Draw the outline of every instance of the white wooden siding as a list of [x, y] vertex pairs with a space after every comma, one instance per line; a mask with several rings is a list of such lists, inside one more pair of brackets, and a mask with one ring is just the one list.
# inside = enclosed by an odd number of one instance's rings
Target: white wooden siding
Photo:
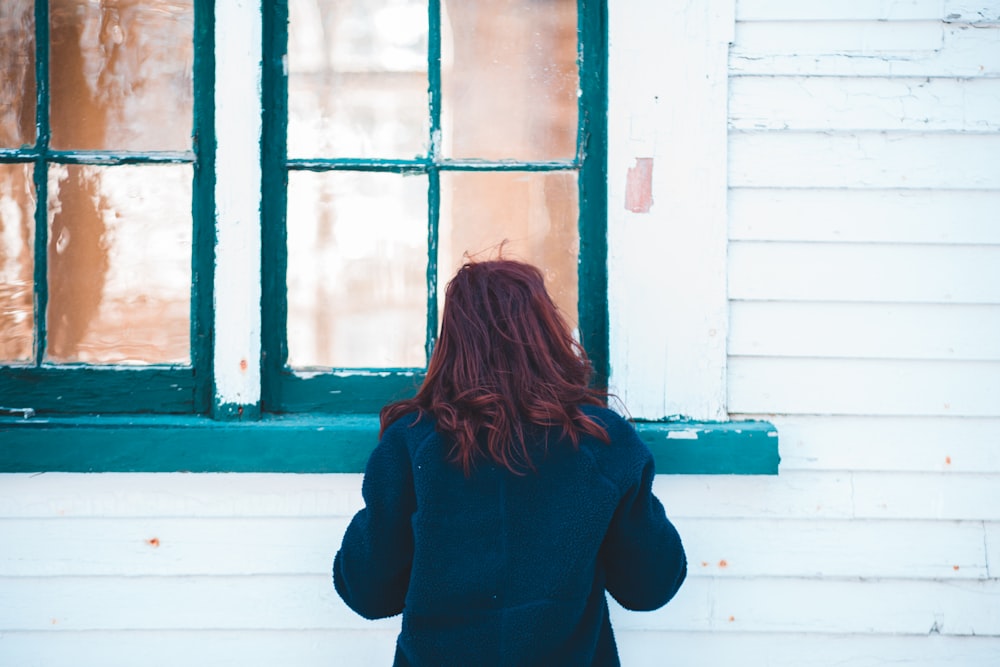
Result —
[[[399, 619], [370, 623], [349, 612], [330, 586], [330, 560], [359, 494], [359, 475], [82, 475], [0, 476], [0, 583], [7, 601], [0, 609], [5, 665], [97, 664], [129, 664], [127, 656], [142, 646], [143, 664], [175, 665], [184, 647], [199, 651], [195, 664], [272, 664], [284, 644], [285, 664], [388, 664]], [[776, 478], [658, 477], [655, 487], [685, 537], [692, 576], [675, 601], [663, 610], [647, 615], [612, 609], [623, 652], [632, 664], [655, 665], [668, 650], [674, 664], [703, 666], [706, 654], [724, 658], [741, 647], [790, 641], [790, 649], [763, 651], [774, 660], [752, 664], [792, 664], [819, 647], [838, 647], [809, 664], [835, 664], [865, 647], [884, 656], [918, 655], [930, 637], [941, 644], [929, 654], [963, 656], [976, 661], [955, 664], [988, 665], [999, 649], [1000, 608], [989, 604], [1000, 592], [995, 576], [1000, 517], [997, 503], [985, 502], [972, 512], [968, 475], [790, 470]], [[649, 636], [657, 637], [662, 650], [650, 652]]]
[[[999, 665], [997, 557], [1000, 507], [1000, 73], [1000, 4], [993, 2], [796, 2], [740, 0], [730, 61], [728, 409], [735, 414], [764, 416], [776, 423], [781, 437], [782, 473], [762, 490], [754, 481], [710, 480], [709, 486], [743, 498], [741, 506], [716, 501], [703, 516], [674, 485], [662, 494], [682, 516], [688, 537], [713, 547], [700, 555], [717, 588], [707, 596], [721, 611], [754, 597], [746, 613], [764, 615], [722, 645], [717, 664], [740, 664], [739, 655], [756, 655], [751, 664], [842, 664]], [[766, 619], [773, 602], [800, 623], [801, 634]], [[745, 559], [748, 574], [732, 581]], [[740, 558], [723, 555], [742, 544]], [[726, 516], [739, 526], [716, 527]], [[709, 642], [689, 644], [711, 652]]]

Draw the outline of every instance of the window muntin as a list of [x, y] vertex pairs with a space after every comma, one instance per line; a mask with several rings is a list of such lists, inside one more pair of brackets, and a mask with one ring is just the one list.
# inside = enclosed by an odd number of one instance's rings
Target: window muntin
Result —
[[[290, 0], [265, 16], [264, 377], [264, 411], [334, 410], [369, 411], [416, 386], [433, 346], [445, 284], [466, 256], [491, 257], [502, 244], [505, 255], [540, 264], [559, 305], [590, 350], [602, 379], [606, 376], [606, 255], [603, 196], [589, 193], [597, 184], [604, 188], [603, 5], [584, 1], [493, 0], [479, 3], [415, 0], [376, 2]], [[350, 333], [366, 332], [370, 340], [396, 339], [397, 352], [382, 354], [336, 340], [334, 315], [366, 311], [368, 320]], [[364, 174], [385, 184], [367, 203], [344, 191], [303, 187], [307, 181], [333, 183], [332, 174]], [[347, 278], [338, 259], [337, 239], [363, 238], [367, 228], [384, 241], [353, 261], [356, 268]], [[326, 209], [331, 229], [303, 231], [322, 222], [300, 220], [300, 212], [318, 207]], [[331, 337], [322, 347], [355, 353], [306, 354], [304, 349], [323, 336]], [[397, 246], [392, 260], [371, 271], [387, 246]], [[423, 311], [423, 350], [415, 344], [417, 315]], [[389, 284], [396, 285], [396, 302], [385, 300]], [[326, 294], [327, 301], [307, 295], [310, 291]]]

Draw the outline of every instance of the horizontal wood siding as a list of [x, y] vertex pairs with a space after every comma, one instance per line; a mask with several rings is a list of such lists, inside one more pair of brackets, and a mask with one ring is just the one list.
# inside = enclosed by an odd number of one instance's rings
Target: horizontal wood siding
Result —
[[[86, 655], [83, 664], [129, 664], [127, 656], [143, 654], [143, 664], [174, 665], [181, 654], [177, 642], [215, 664], [237, 664], [232, 651], [246, 664], [388, 664], [399, 619], [366, 622], [345, 608], [330, 585], [330, 563], [360, 492], [360, 475], [262, 475], [49, 474], [0, 476], [0, 586], [6, 603], [0, 607], [3, 665], [71, 664], [69, 656]], [[690, 578], [674, 602], [661, 611], [640, 615], [613, 606], [614, 621], [627, 664], [660, 665], [647, 640], [652, 636], [673, 656], [671, 664], [696, 665], [769, 643], [789, 642], [783, 651], [764, 650], [748, 664], [794, 664], [794, 657], [827, 646], [839, 646], [815, 664], [834, 664], [853, 655], [865, 665], [864, 650], [895, 659], [925, 651], [934, 656], [964, 656], [966, 665], [987, 665], [1000, 649], [1000, 609], [992, 603], [1000, 593], [996, 577], [1000, 514], [983, 474], [980, 513], [942, 499], [973, 498], [969, 475], [791, 470], [777, 477], [694, 476], [657, 478], [656, 489], [684, 537], [689, 552]]]
[[[777, 481], [705, 480], [705, 490], [718, 494], [708, 508], [694, 504], [674, 485], [662, 494], [682, 516], [696, 569], [715, 586], [701, 599], [713, 601], [714, 637], [723, 636], [716, 664], [843, 664], [1000, 665], [998, 564], [1000, 468], [1000, 20], [1000, 3], [916, 0], [902, 2], [740, 0], [730, 61], [728, 406], [731, 413], [769, 417], [780, 433], [782, 468]], [[681, 645], [713, 651], [711, 643], [677, 629]], [[768, 619], [772, 607], [781, 607], [781, 624]]]

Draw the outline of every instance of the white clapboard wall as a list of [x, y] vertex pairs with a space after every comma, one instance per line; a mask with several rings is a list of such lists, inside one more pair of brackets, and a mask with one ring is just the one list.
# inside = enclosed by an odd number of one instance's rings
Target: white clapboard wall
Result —
[[703, 514], [683, 495], [692, 480], [671, 481], [668, 495], [683, 511], [687, 537], [709, 549], [698, 564], [715, 575], [699, 589], [718, 629], [729, 609], [724, 642], [682, 632], [686, 664], [699, 664], [696, 653], [703, 650], [707, 664], [800, 665], [1000, 665], [1000, 584], [997, 567], [1000, 511], [1000, 2], [740, 0], [730, 62], [729, 98], [728, 405], [731, 414], [768, 417], [779, 427], [782, 463], [778, 480], [705, 481], [712, 493]]
[[[777, 477], [662, 476], [656, 490], [681, 532], [689, 553], [690, 578], [672, 604], [651, 614], [612, 611], [624, 665], [632, 666], [873, 667], [891, 664], [967, 667], [1000, 666], [1000, 4], [994, 0], [740, 0], [729, 61], [728, 220], [729, 317], [726, 402], [733, 416], [769, 418], [779, 429], [782, 464]], [[49, 667], [389, 665], [399, 619], [367, 623], [349, 611], [332, 590], [329, 567], [345, 525], [361, 501], [359, 475], [44, 474], [0, 476], [0, 666]], [[611, 25], [611, 50], [644, 48]], [[657, 285], [636, 284], [623, 287], [652, 300]]]

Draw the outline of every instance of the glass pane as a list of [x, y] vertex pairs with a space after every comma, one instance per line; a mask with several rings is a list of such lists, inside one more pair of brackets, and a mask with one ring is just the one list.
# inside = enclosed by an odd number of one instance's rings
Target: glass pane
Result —
[[427, 182], [425, 176], [404, 176], [397, 174], [342, 172], [293, 172], [289, 174], [287, 227], [288, 365], [294, 368], [326, 367], [363, 368], [422, 367], [425, 363], [427, 235]]
[[0, 363], [33, 362], [34, 329], [33, 290], [33, 276], [34, 218], [36, 197], [33, 186], [31, 165], [23, 164], [0, 164]]
[[35, 37], [34, 4], [32, 0], [3, 0], [0, 4], [0, 148], [15, 148], [35, 144], [35, 103], [36, 89], [34, 68], [35, 64]]
[[288, 156], [293, 157], [347, 157], [410, 158], [426, 153], [429, 130], [428, 116], [427, 39], [427, 1], [403, 0], [289, 0], [288, 83]]
[[51, 0], [50, 12], [51, 146], [59, 150], [191, 150], [193, 84], [193, 0], [117, 0], [109, 2], [95, 2], [91, 0]]
[[578, 288], [577, 269], [579, 245], [577, 172], [444, 172], [441, 176], [442, 191], [439, 236], [439, 306], [443, 306], [443, 297], [446, 284], [468, 257], [475, 259], [494, 259], [502, 252], [503, 257], [525, 261], [539, 267], [545, 275], [547, 288], [567, 321], [574, 328], [578, 321]]
[[128, 166], [107, 167], [52, 165], [48, 176], [49, 202], [47, 345], [45, 361], [60, 363], [127, 364], [189, 363], [192, 228], [191, 207], [192, 165]]
[[541, 160], [573, 158], [576, 153], [578, 88], [577, 45], [577, 0], [477, 0], [445, 0], [442, 4], [442, 127], [445, 156], [459, 158]]

